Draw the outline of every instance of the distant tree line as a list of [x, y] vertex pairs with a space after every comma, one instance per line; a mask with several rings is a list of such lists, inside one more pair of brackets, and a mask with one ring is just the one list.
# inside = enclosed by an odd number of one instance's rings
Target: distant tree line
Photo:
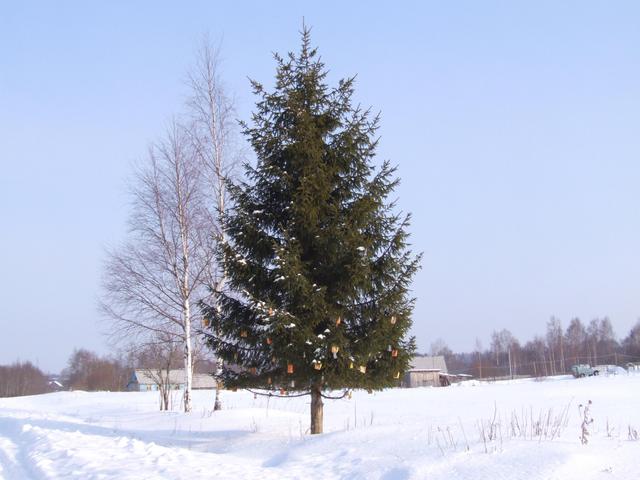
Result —
[[67, 367], [62, 371], [60, 379], [65, 389], [70, 390], [101, 391], [121, 391], [125, 389], [130, 371], [127, 361], [123, 361], [105, 356], [104, 357], [85, 349], [75, 349], [69, 359]]
[[[429, 355], [444, 355], [450, 372], [470, 374], [477, 378], [498, 378], [522, 376], [545, 376], [567, 373], [573, 364], [588, 363], [592, 365], [609, 364], [624, 366], [630, 362], [640, 362], [640, 319], [623, 339], [617, 339], [610, 318], [593, 319], [587, 326], [578, 318], [572, 319], [564, 330], [559, 319], [553, 317], [547, 322], [545, 335], [538, 335], [523, 344], [507, 329], [492, 332], [489, 348], [483, 348], [478, 339], [473, 352], [453, 352], [441, 338], [431, 344]], [[169, 359], [152, 345], [147, 345], [131, 351], [119, 359], [100, 355], [85, 349], [77, 349], [70, 356], [67, 367], [63, 370], [59, 378], [65, 390], [105, 391], [125, 391], [131, 372], [134, 368], [150, 370], [168, 370], [181, 367], [181, 353], [177, 349]], [[0, 365], [0, 397], [8, 397], [43, 394], [55, 390], [50, 384], [50, 377], [30, 362], [18, 362], [8, 365]], [[194, 370], [205, 373], [216, 372], [216, 361], [197, 355]]]
[[10, 365], [0, 365], [0, 397], [9, 397], [40, 394], [49, 392], [50, 388], [47, 376], [36, 366], [29, 362], [22, 362], [18, 361]]
[[[130, 373], [129, 360], [123, 361], [101, 356], [86, 349], [77, 349], [71, 354], [67, 366], [59, 376], [46, 374], [41, 369], [29, 362], [23, 362], [17, 361], [10, 365], [0, 365], [0, 397], [9, 397], [44, 394], [60, 389], [71, 390], [102, 391], [115, 391], [124, 390]], [[53, 379], [59, 382], [63, 387], [57, 386]]]
[[[15, 362], [10, 365], [0, 365], [0, 397], [10, 397], [43, 394], [58, 390], [111, 391], [125, 391], [133, 369], [143, 369], [153, 378], [157, 373], [159, 386], [163, 386], [162, 379], [166, 379], [170, 370], [183, 368], [182, 353], [179, 348], [175, 348], [172, 355], [166, 357], [166, 346], [144, 345], [113, 356], [107, 355], [103, 356], [86, 349], [77, 349], [72, 352], [66, 366], [58, 376], [45, 373], [30, 362]], [[214, 359], [208, 357], [199, 351], [194, 357], [194, 370], [199, 373], [214, 373], [218, 367]], [[59, 381], [62, 387], [56, 385], [53, 380]]]
[[624, 366], [630, 362], [640, 362], [640, 319], [623, 339], [617, 339], [611, 322], [608, 317], [592, 319], [586, 326], [579, 318], [572, 319], [564, 330], [559, 318], [552, 317], [546, 324], [546, 331], [544, 335], [538, 335], [523, 344], [507, 329], [492, 332], [488, 348], [484, 348], [478, 339], [473, 352], [453, 352], [441, 338], [431, 344], [430, 355], [444, 355], [450, 372], [470, 374], [478, 378], [498, 378], [522, 376], [544, 376], [568, 373], [572, 365], [583, 363], [594, 365], [615, 365]]

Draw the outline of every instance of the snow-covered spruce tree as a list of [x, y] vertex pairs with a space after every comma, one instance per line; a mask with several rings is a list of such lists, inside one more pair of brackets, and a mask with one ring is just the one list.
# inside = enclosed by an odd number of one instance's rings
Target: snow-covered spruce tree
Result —
[[372, 390], [397, 385], [415, 348], [414, 338], [407, 338], [414, 300], [409, 297], [408, 287], [420, 260], [407, 249], [408, 216], [400, 216], [387, 198], [397, 184], [393, 169], [385, 162], [377, 171], [373, 164], [378, 120], [351, 103], [354, 79], [341, 80], [334, 89], [325, 84], [326, 70], [310, 45], [309, 31], [304, 29], [300, 54], [289, 54], [286, 59], [276, 55], [277, 68], [275, 89], [269, 93], [259, 83], [253, 82], [254, 93], [260, 97], [251, 124], [243, 126], [257, 157], [257, 166], [245, 165], [246, 181], [228, 185], [233, 207], [223, 218], [228, 241], [221, 247], [220, 257], [228, 277], [228, 290], [220, 293], [216, 308], [204, 306], [204, 313], [210, 321], [209, 344], [231, 366], [221, 374], [227, 387], [268, 389], [275, 395], [311, 395], [311, 434], [322, 433], [324, 392], [360, 388]]

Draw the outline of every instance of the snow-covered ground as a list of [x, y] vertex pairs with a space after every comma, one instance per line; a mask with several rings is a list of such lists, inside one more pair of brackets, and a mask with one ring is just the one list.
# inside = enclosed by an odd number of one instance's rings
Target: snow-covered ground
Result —
[[[375, 393], [355, 392], [351, 399], [325, 402], [325, 434], [311, 437], [307, 434], [309, 398], [268, 399], [245, 392], [224, 392], [224, 411], [212, 413], [213, 392], [196, 391], [193, 413], [157, 412], [157, 393], [101, 393], [63, 392], [41, 396], [0, 399], [0, 479], [76, 478], [81, 479], [198, 479], [202, 478], [267, 479], [492, 479], [526, 480], [547, 479], [640, 479], [640, 436], [640, 403], [640, 376], [620, 375], [580, 379], [558, 377], [541, 381], [526, 380], [494, 383], [469, 382], [447, 388], [398, 389]], [[581, 417], [579, 405], [592, 401], [589, 444], [580, 444]]]

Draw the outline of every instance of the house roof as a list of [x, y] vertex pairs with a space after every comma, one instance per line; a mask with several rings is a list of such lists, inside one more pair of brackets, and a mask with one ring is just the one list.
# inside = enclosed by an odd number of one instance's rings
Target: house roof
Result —
[[409, 372], [414, 371], [438, 371], [442, 372], [447, 373], [447, 367], [445, 361], [444, 356], [414, 356], [410, 362]]
[[193, 378], [193, 388], [200, 389], [200, 388], [205, 389], [212, 389], [216, 387], [216, 383], [214, 378], [211, 374], [206, 374], [194, 373]]
[[[166, 371], [157, 369], [135, 369], [133, 375], [139, 384], [148, 385], [153, 385], [157, 383], [157, 379], [162, 378], [166, 375]], [[206, 374], [193, 373], [193, 388], [215, 388], [216, 385], [213, 376]], [[178, 369], [174, 370], [169, 370], [168, 383], [173, 385], [184, 384], [184, 370]]]

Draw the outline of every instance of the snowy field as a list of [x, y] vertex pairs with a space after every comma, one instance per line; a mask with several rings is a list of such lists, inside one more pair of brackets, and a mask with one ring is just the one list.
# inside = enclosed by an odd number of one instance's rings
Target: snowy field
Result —
[[[398, 389], [375, 393], [355, 392], [351, 399], [325, 402], [325, 434], [311, 437], [307, 434], [309, 398], [269, 399], [244, 392], [224, 392], [224, 411], [212, 413], [213, 392], [196, 391], [194, 413], [157, 412], [157, 393], [102, 393], [64, 392], [40, 396], [0, 399], [0, 479], [76, 478], [81, 479], [284, 479], [493, 479], [525, 480], [548, 479], [640, 479], [640, 376], [623, 375], [580, 379], [561, 377], [539, 381], [526, 380], [483, 384], [472, 382], [446, 388]], [[579, 404], [592, 400], [589, 444], [580, 443], [581, 418]]]

